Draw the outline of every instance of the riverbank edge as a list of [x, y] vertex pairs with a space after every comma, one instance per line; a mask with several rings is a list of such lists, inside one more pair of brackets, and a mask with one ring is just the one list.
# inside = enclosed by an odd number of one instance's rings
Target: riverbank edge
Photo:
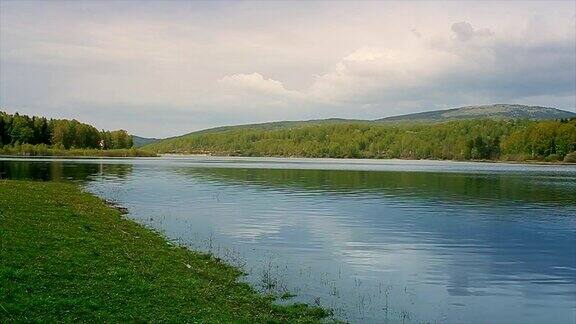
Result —
[[35, 145], [29, 144], [22, 144], [14, 146], [10, 145], [0, 146], [0, 156], [42, 157], [103, 157], [155, 157], [159, 155], [151, 151], [141, 149], [136, 147], [119, 149], [78, 148], [68, 148], [68, 149], [50, 146], [42, 144]]
[[137, 148], [125, 149], [104, 150], [92, 149], [79, 149], [61, 150], [50, 148], [47, 150], [38, 151], [34, 150], [30, 152], [26, 151], [18, 151], [4, 147], [0, 149], [0, 158], [7, 158], [11, 157], [22, 158], [58, 158], [79, 159], [128, 158], [143, 158], [147, 157], [151, 158], [167, 156], [174, 156], [179, 157], [184, 156], [217, 157], [261, 158], [309, 159], [328, 159], [341, 160], [345, 159], [356, 160], [379, 161], [391, 160], [400, 161], [435, 161], [497, 163], [522, 164], [563, 165], [572, 165], [576, 164], [576, 152], [570, 152], [564, 160], [557, 160], [547, 161], [544, 159], [516, 159], [508, 157], [501, 159], [464, 159], [460, 160], [440, 159], [422, 159], [400, 158], [381, 158], [377, 157], [367, 158], [337, 157], [318, 157], [296, 156], [270, 155], [250, 155], [232, 154], [224, 152], [202, 152], [198, 153], [190, 152], [175, 152], [165, 153]]
[[108, 155], [33, 155], [11, 154], [2, 154], [0, 150], [0, 158], [43, 159], [55, 158], [70, 159], [70, 160], [77, 159], [121, 159], [144, 158], [181, 157], [215, 157], [244, 158], [278, 158], [287, 159], [334, 160], [376, 161], [420, 161], [443, 162], [476, 163], [486, 163], [538, 165], [564, 165], [571, 166], [576, 165], [576, 159], [574, 162], [558, 161], [528, 160], [460, 160], [438, 159], [421, 159], [383, 158], [356, 158], [334, 157], [315, 157], [293, 156], [276, 156], [272, 155], [268, 156], [240, 155], [215, 154], [195, 153], [155, 153], [146, 151], [147, 155], [139, 155], [129, 156], [131, 155], [120, 156], [112, 154]]
[[211, 255], [171, 244], [164, 236], [120, 215], [127, 211], [83, 190], [78, 184], [63, 182], [42, 182], [11, 180], [0, 180], [0, 314], [0, 321], [86, 321], [219, 322], [317, 322], [327, 318], [329, 314], [327, 310], [302, 304], [278, 305], [273, 297], [261, 294], [245, 283], [238, 282], [242, 272]]
[[293, 159], [327, 160], [343, 160], [366, 161], [420, 161], [443, 162], [475, 163], [489, 163], [512, 164], [541, 165], [576, 165], [576, 162], [554, 161], [530, 160], [489, 160], [485, 159], [481, 160], [460, 160], [438, 159], [415, 159], [389, 158], [355, 158], [333, 157], [315, 157], [293, 156], [277, 156], [273, 155], [267, 156], [237, 155], [194, 153], [157, 153], [159, 157], [209, 157], [248, 158], [270, 158]]

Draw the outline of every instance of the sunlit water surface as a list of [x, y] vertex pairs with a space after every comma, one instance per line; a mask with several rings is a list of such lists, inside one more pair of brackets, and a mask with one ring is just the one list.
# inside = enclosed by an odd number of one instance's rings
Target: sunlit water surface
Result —
[[160, 231], [177, 243], [215, 254], [247, 271], [246, 280], [261, 290], [281, 295], [287, 292], [297, 294], [287, 302], [301, 301], [332, 308], [336, 317], [353, 322], [526, 323], [576, 323], [576, 167], [421, 161], [389, 161], [253, 158], [167, 157], [160, 159], [0, 159], [0, 177], [82, 181], [89, 191], [127, 207], [130, 218]]

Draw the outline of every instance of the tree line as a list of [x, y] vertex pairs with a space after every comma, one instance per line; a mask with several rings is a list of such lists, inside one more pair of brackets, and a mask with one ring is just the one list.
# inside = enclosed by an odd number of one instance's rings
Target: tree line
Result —
[[5, 146], [16, 146], [24, 144], [38, 145], [42, 144], [62, 149], [118, 149], [131, 148], [133, 145], [132, 137], [124, 130], [106, 131], [97, 129], [93, 126], [75, 120], [61, 119], [47, 119], [43, 117], [23, 115], [17, 113], [11, 114], [0, 111], [0, 147]]
[[486, 160], [546, 160], [555, 161], [562, 160], [568, 153], [576, 151], [576, 119], [544, 121], [479, 119], [454, 121], [439, 123], [407, 123], [389, 124], [379, 123], [326, 124], [269, 130], [251, 127], [231, 129], [222, 131], [191, 134], [150, 144], [143, 148], [160, 153], [209, 153], [225, 155], [262, 156], [324, 157], [337, 158], [394, 158], [417, 159]]

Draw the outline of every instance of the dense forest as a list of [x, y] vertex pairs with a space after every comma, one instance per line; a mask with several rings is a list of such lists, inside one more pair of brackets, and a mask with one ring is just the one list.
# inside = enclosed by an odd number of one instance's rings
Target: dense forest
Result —
[[46, 145], [54, 148], [67, 150], [72, 149], [122, 149], [131, 148], [133, 145], [132, 137], [124, 130], [107, 131], [101, 130], [101, 131], [90, 125], [73, 120], [61, 119], [47, 119], [43, 117], [21, 115], [17, 113], [11, 114], [0, 112], [0, 147], [7, 146], [16, 147], [24, 144], [39, 145]]
[[[253, 127], [241, 127], [212, 132], [200, 132], [161, 141], [142, 147], [160, 153], [206, 153], [222, 155], [314, 157], [355, 158], [449, 159], [456, 160], [515, 160], [519, 161], [534, 160], [561, 161], [570, 153], [576, 151], [576, 119], [567, 120], [539, 121], [521, 120], [498, 120], [486, 119], [451, 121], [442, 123], [405, 123], [393, 124], [363, 123], [308, 125], [300, 127], [267, 130]], [[571, 153], [567, 160], [573, 159], [576, 153]]]
[[[272, 128], [263, 128], [256, 125], [231, 127], [199, 132], [160, 141], [144, 146], [144, 150], [160, 153], [204, 153], [222, 155], [357, 158], [445, 159], [458, 160], [508, 160], [525, 161], [530, 160], [575, 162], [576, 158], [576, 118], [544, 121], [479, 119], [450, 121], [441, 123], [399, 123], [349, 122], [288, 124], [284, 127]], [[55, 119], [0, 112], [0, 147], [5, 154], [24, 153], [28, 155], [54, 154], [51, 150], [74, 152], [78, 155], [97, 154], [96, 150], [124, 149], [133, 148], [133, 139], [125, 130], [105, 131], [75, 120]], [[123, 155], [147, 155], [144, 151], [119, 153]], [[83, 148], [92, 152], [82, 152]]]

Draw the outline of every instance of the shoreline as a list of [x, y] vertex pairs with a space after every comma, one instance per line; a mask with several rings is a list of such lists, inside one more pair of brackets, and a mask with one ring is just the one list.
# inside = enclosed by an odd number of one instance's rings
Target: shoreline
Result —
[[350, 158], [328, 157], [314, 157], [292, 156], [254, 156], [232, 155], [204, 154], [184, 153], [158, 153], [158, 157], [205, 157], [224, 158], [267, 158], [290, 159], [328, 160], [343, 160], [366, 161], [420, 161], [424, 162], [428, 161], [437, 162], [453, 162], [476, 163], [492, 163], [515, 164], [523, 164], [532, 165], [536, 164], [547, 165], [576, 165], [576, 162], [552, 161], [528, 160], [524, 161], [508, 160], [460, 160], [438, 159], [413, 159], [391, 158]]
[[309, 157], [287, 156], [252, 156], [230, 155], [205, 154], [183, 153], [176, 153], [156, 154], [155, 155], [143, 156], [85, 155], [20, 155], [0, 154], [0, 159], [36, 159], [40, 160], [45, 159], [67, 159], [71, 160], [86, 159], [90, 160], [109, 159], [127, 160], [136, 159], [141, 160], [148, 159], [152, 160], [166, 158], [183, 158], [190, 157], [246, 159], [272, 158], [286, 160], [296, 160], [301, 159], [315, 161], [327, 160], [342, 161], [362, 161], [367, 162], [390, 161], [423, 162], [440, 162], [463, 163], [476, 163], [499, 164], [525, 165], [576, 166], [576, 162], [552, 161], [528, 160], [524, 161], [508, 160], [459, 160], [437, 159], [413, 159], [391, 158], [351, 158], [329, 157]]
[[0, 154], [0, 158], [9, 159], [67, 159], [71, 160], [80, 159], [91, 159], [95, 160], [104, 159], [116, 159], [120, 160], [139, 159], [155, 159], [161, 157], [160, 155], [152, 156], [116, 156], [112, 155], [108, 156], [104, 155], [89, 155], [85, 156], [81, 155], [28, 155], [14, 155]]
[[277, 305], [274, 297], [260, 293], [247, 284], [239, 281], [243, 272], [212, 255], [172, 244], [161, 234], [121, 215], [128, 211], [120, 205], [104, 200], [83, 190], [79, 185], [67, 182], [42, 182], [11, 180], [0, 180], [0, 232], [10, 245], [0, 243], [0, 287], [4, 294], [0, 295], [1, 317], [11, 321], [85, 321], [222, 322], [318, 322], [330, 315], [326, 309], [302, 304]]

